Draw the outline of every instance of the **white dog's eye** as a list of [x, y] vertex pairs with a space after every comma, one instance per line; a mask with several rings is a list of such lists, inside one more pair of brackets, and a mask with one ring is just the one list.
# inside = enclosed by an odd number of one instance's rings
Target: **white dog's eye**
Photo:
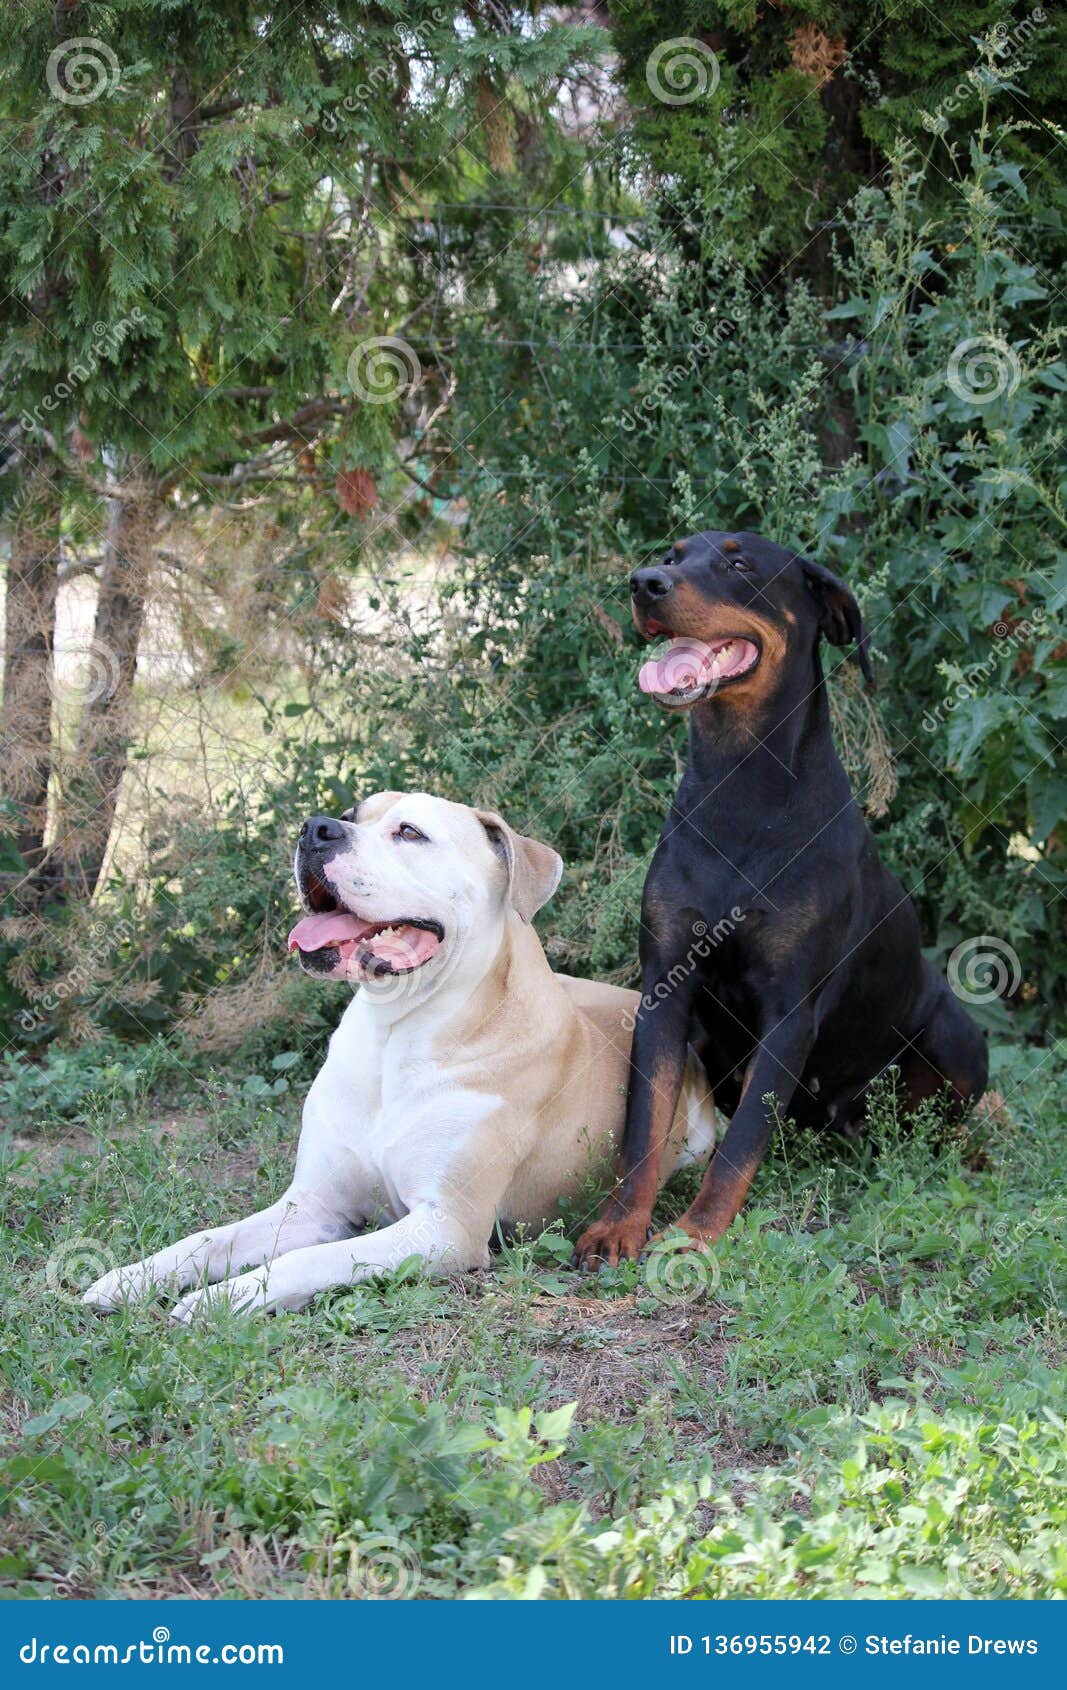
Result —
[[421, 842], [427, 840], [427, 836], [419, 829], [412, 824], [402, 823], [394, 831], [393, 838], [400, 841], [409, 842]]

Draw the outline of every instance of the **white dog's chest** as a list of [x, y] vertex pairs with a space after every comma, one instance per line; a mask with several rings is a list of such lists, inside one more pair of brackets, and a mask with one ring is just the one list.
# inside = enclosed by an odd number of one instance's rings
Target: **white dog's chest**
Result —
[[499, 1099], [457, 1086], [446, 1068], [405, 1039], [366, 1037], [377, 1031], [358, 1014], [358, 999], [345, 1015], [306, 1101], [298, 1160], [298, 1174], [319, 1181], [326, 1178], [342, 1203], [359, 1192], [363, 1209], [368, 1188], [374, 1193], [375, 1211], [370, 1220], [398, 1220], [418, 1202], [439, 1203], [462, 1178], [471, 1142], [487, 1115], [499, 1107]]

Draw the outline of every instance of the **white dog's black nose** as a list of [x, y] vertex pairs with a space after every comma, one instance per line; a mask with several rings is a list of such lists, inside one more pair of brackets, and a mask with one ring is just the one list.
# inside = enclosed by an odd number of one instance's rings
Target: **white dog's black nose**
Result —
[[301, 828], [299, 837], [302, 844], [309, 848], [322, 847], [342, 841], [345, 836], [345, 825], [338, 820], [324, 816], [314, 816], [305, 820]]

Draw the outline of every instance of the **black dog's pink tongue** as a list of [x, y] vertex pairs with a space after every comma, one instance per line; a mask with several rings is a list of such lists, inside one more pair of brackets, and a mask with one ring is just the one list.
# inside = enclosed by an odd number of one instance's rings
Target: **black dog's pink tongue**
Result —
[[347, 940], [360, 938], [372, 924], [366, 922], [347, 912], [337, 911], [306, 917], [294, 926], [288, 937], [288, 951], [312, 952], [330, 946], [336, 946]]
[[638, 683], [642, 691], [651, 696], [708, 685], [715, 679], [714, 648], [707, 642], [689, 637], [671, 639], [666, 648], [643, 664], [639, 672]]

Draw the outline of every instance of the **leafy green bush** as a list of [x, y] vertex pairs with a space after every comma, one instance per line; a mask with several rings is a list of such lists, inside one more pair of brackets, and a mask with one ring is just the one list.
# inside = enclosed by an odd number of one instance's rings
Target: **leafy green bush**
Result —
[[57, 1045], [48, 1050], [41, 1061], [31, 1061], [15, 1050], [0, 1054], [0, 1121], [24, 1128], [79, 1120], [106, 1127], [116, 1111], [122, 1112], [143, 1101], [150, 1088], [165, 1078], [174, 1079], [175, 1063], [162, 1045], [145, 1044], [134, 1057], [126, 1046], [110, 1037], [70, 1049]]
[[[921, 188], [935, 164], [900, 152], [888, 187], [856, 196], [836, 302], [827, 310], [800, 284], [780, 303], [752, 292], [734, 270], [687, 262], [682, 252], [625, 253], [598, 276], [539, 301], [540, 351], [483, 335], [471, 348], [456, 431], [481, 466], [481, 496], [472, 499], [459, 566], [441, 588], [436, 622], [416, 625], [405, 611], [401, 571], [382, 571], [373, 604], [391, 613], [370, 674], [346, 673], [344, 719], [316, 745], [321, 791], [421, 786], [487, 802], [561, 848], [570, 869], [542, 922], [559, 963], [620, 978], [633, 978], [638, 888], [683, 756], [682, 731], [636, 694], [625, 578], [673, 534], [696, 527], [755, 528], [814, 553], [850, 579], [873, 631], [880, 687], [874, 708], [855, 693], [852, 666], [838, 665], [830, 689], [845, 760], [890, 862], [917, 898], [931, 952], [941, 964], [962, 939], [991, 933], [1018, 954], [1006, 995], [976, 1006], [987, 1023], [1038, 1034], [1063, 1000], [1067, 972], [1060, 831], [1067, 806], [1061, 744], [1067, 703], [1067, 563], [1062, 496], [1055, 478], [1066, 370], [1047, 308], [1056, 288], [1055, 239], [1017, 254], [1013, 218], [1026, 202], [1026, 185], [983, 123], [947, 211], [929, 212]], [[510, 294], [519, 325], [534, 309], [518, 278]], [[825, 462], [833, 429], [843, 434], [833, 467]], [[896, 766], [896, 802], [886, 767], [886, 743]], [[488, 395], [522, 395], [504, 408]]]
[[[1016, 1425], [962, 1410], [940, 1417], [901, 1401], [887, 1403], [856, 1418], [840, 1410], [809, 1422], [807, 1452], [797, 1463], [753, 1479], [742, 1501], [709, 1478], [667, 1490], [660, 1499], [602, 1528], [562, 1507], [512, 1539], [522, 1549], [505, 1563], [503, 1576], [472, 1594], [487, 1596], [641, 1597], [650, 1595], [710, 1599], [743, 1594], [747, 1597], [967, 1597], [1044, 1596], [1067, 1589], [1063, 1480], [1067, 1473], [1067, 1426], [1052, 1410]], [[714, 1524], [705, 1535], [691, 1536], [690, 1517], [699, 1501], [714, 1511]]]

